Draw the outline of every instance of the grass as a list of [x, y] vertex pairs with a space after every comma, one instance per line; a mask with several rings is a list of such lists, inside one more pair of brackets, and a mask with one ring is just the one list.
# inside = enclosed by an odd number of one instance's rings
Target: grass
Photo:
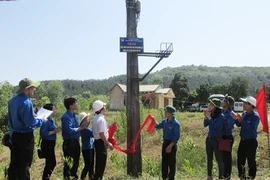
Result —
[[[181, 179], [196, 180], [206, 179], [206, 164], [205, 141], [208, 128], [203, 128], [203, 117], [202, 113], [177, 113], [176, 118], [181, 122], [181, 137], [178, 145], [177, 158], [177, 170], [176, 179], [179, 180]], [[154, 131], [150, 134], [143, 130], [141, 134], [142, 157], [143, 171], [142, 176], [137, 179], [142, 180], [159, 180], [161, 175], [161, 153], [162, 131]], [[113, 151], [108, 151], [107, 165], [104, 176], [104, 180], [131, 180], [133, 178], [126, 175], [126, 155], [115, 150]], [[261, 124], [258, 129], [258, 139], [259, 145], [257, 153], [257, 162], [258, 170], [256, 179], [263, 180], [270, 179], [270, 172], [268, 154], [268, 150], [267, 135], [261, 131]], [[120, 111], [118, 112], [107, 112], [105, 117], [109, 124], [117, 121], [118, 129], [115, 136], [118, 140], [117, 144], [124, 149], [126, 148], [126, 118], [125, 111]], [[56, 148], [57, 164], [51, 179], [55, 180], [59, 179], [63, 179], [63, 167], [62, 138], [60, 133], [57, 136]], [[35, 152], [31, 170], [31, 177], [35, 180], [41, 179], [44, 166], [44, 159], [38, 159]], [[0, 179], [4, 179], [5, 172], [5, 168], [8, 167], [10, 153], [8, 148], [0, 145]], [[233, 172], [232, 179], [237, 179], [236, 156], [239, 140], [239, 128], [235, 127], [235, 141], [233, 147]], [[158, 122], [163, 119], [163, 110], [151, 110], [141, 108], [141, 123], [149, 113], [153, 114]], [[213, 172], [216, 178], [218, 174], [217, 164], [214, 162]], [[78, 171], [79, 176], [83, 166], [83, 160], [81, 154], [80, 165]], [[59, 117], [61, 116], [61, 112], [59, 112], [56, 117], [56, 124], [60, 125]], [[37, 146], [39, 130], [35, 130], [36, 144], [36, 149]]]

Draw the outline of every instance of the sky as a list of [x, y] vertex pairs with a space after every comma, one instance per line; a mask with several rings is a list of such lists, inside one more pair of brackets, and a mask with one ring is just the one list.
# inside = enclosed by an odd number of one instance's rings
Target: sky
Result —
[[[22, 78], [27, 77], [35, 81], [71, 79], [79, 80], [96, 79], [103, 79], [122, 74], [126, 74], [126, 53], [119, 53], [119, 37], [126, 37], [126, 11], [125, 0], [100, 0], [96, 1], [88, 0], [18, 0], [16, 1], [0, 1], [0, 82], [7, 81], [16, 86]], [[148, 52], [154, 52], [159, 49], [162, 42], [172, 42], [175, 50], [170, 57], [161, 61], [153, 72], [168, 67], [178, 67], [184, 65], [203, 65], [216, 67], [223, 66], [270, 66], [270, 0], [265, 0], [141, 0], [141, 12], [137, 30], [139, 37], [144, 38], [144, 50]], [[145, 58], [139, 57], [139, 73], [146, 73], [158, 59], [154, 58]]]

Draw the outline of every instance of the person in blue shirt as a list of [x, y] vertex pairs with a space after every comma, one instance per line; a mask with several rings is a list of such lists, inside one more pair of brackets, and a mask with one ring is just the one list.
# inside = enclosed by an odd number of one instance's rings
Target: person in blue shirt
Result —
[[[91, 180], [95, 179], [94, 178], [94, 141], [93, 134], [92, 130], [88, 127], [85, 128], [85, 129], [81, 131], [82, 149], [82, 153], [84, 160], [84, 167], [81, 173], [81, 180], [83, 180], [87, 177], [86, 176], [88, 172], [89, 178]], [[79, 114], [79, 116], [80, 124], [84, 122], [85, 121], [89, 121], [89, 115], [91, 115], [84, 112], [83, 112]]]
[[[233, 133], [235, 121], [230, 114], [234, 105], [234, 101], [235, 102], [233, 97], [226, 95], [222, 102], [223, 112], [222, 110], [224, 117], [224, 122], [222, 130], [222, 139], [227, 139], [231, 140], [231, 148], [232, 148], [234, 140]], [[224, 178], [227, 180], [229, 180], [231, 175], [232, 167], [232, 152], [224, 151], [222, 151], [222, 159], [224, 164], [224, 168], [223, 177]]]
[[[176, 165], [176, 161], [177, 143], [180, 137], [180, 124], [177, 119], [176, 121], [175, 114], [176, 116], [176, 110], [173, 106], [167, 106], [164, 108], [165, 112], [165, 116], [166, 118], [160, 122], [156, 124], [155, 128], [158, 129], [163, 129], [163, 135], [162, 156], [162, 178], [167, 180], [173, 180], [175, 179]], [[170, 170], [168, 173], [168, 169]]]
[[240, 179], [245, 179], [246, 177], [245, 170], [245, 166], [246, 160], [248, 161], [248, 165], [249, 169], [248, 173], [249, 179], [255, 179], [256, 175], [257, 168], [256, 167], [256, 151], [258, 146], [257, 137], [257, 130], [260, 120], [258, 113], [254, 110], [256, 106], [256, 100], [253, 96], [249, 96], [246, 98], [240, 98], [244, 103], [243, 109], [244, 109], [242, 116], [240, 114], [231, 112], [231, 116], [236, 120], [236, 126], [241, 127], [240, 134], [241, 139], [239, 144], [237, 158], [238, 170], [238, 174]]
[[204, 127], [209, 127], [208, 135], [206, 139], [206, 143], [207, 163], [207, 169], [208, 175], [207, 180], [211, 180], [213, 179], [212, 175], [213, 161], [213, 154], [214, 152], [215, 156], [218, 166], [219, 172], [219, 179], [222, 179], [224, 166], [223, 164], [221, 151], [218, 150], [218, 139], [221, 135], [222, 128], [224, 120], [224, 117], [222, 113], [221, 100], [217, 99], [218, 98], [213, 98], [209, 103], [208, 107], [210, 111], [210, 112], [206, 110], [202, 113], [204, 113]]
[[[63, 145], [63, 147], [62, 145], [65, 160], [64, 161], [64, 179], [70, 179], [72, 176], [72, 179], [78, 179], [77, 172], [79, 164], [80, 152], [80, 145], [79, 143], [80, 131], [86, 128], [89, 124], [89, 122], [85, 121], [79, 126], [78, 121], [76, 117], [75, 112], [76, 111], [78, 106], [75, 98], [68, 98], [64, 100], [64, 104], [67, 110], [63, 115], [61, 118], [62, 127]], [[69, 164], [72, 164], [72, 167], [70, 168]]]
[[48, 120], [45, 118], [35, 118], [33, 111], [33, 106], [31, 101], [29, 98], [34, 95], [35, 89], [39, 86], [40, 82], [34, 82], [28, 78], [23, 78], [19, 83], [19, 90], [17, 91], [17, 95], [10, 99], [8, 103], [8, 121], [10, 127], [12, 131], [11, 140], [12, 145], [11, 148], [11, 160], [8, 172], [8, 178], [11, 180], [18, 178], [26, 180], [30, 180], [30, 174], [29, 170], [31, 166], [33, 157], [34, 145], [34, 130], [40, 126]]
[[56, 165], [55, 150], [56, 134], [60, 132], [61, 131], [61, 127], [56, 127], [53, 118], [56, 112], [56, 110], [53, 104], [47, 104], [42, 107], [45, 109], [52, 111], [52, 113], [48, 119], [47, 123], [43, 124], [40, 129], [40, 135], [42, 139], [41, 145], [41, 149], [46, 160], [46, 161], [43, 173], [42, 180], [49, 180], [52, 173]]

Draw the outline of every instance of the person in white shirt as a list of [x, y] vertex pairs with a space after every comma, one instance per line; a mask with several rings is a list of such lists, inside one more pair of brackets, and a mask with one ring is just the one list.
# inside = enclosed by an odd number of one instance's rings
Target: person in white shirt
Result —
[[94, 180], [100, 180], [102, 179], [106, 164], [107, 156], [107, 149], [113, 150], [113, 146], [108, 140], [108, 128], [107, 123], [104, 117], [104, 115], [106, 111], [105, 103], [99, 100], [98, 100], [93, 103], [92, 109], [94, 110], [95, 114], [94, 119], [93, 117], [92, 125], [93, 135], [95, 140], [95, 144], [96, 160], [95, 170], [94, 176]]

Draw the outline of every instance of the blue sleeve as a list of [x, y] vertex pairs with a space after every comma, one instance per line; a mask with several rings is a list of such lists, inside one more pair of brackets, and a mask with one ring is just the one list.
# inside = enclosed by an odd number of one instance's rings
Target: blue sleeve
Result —
[[243, 129], [245, 129], [245, 130], [253, 132], [253, 131], [257, 131], [258, 126], [259, 124], [259, 120], [260, 122], [259, 116], [254, 116], [254, 118], [252, 119], [250, 124], [246, 121], [243, 120], [241, 123]]
[[157, 129], [162, 129], [163, 127], [163, 121], [165, 120], [161, 121], [161, 122], [156, 124], [155, 127]]
[[40, 129], [40, 136], [43, 137], [49, 136], [50, 131], [48, 130], [49, 128], [49, 122], [48, 122], [44, 124], [43, 124]]
[[175, 135], [172, 140], [173, 143], [177, 143], [178, 139], [179, 141], [180, 135], [180, 124], [179, 123], [175, 123], [174, 134]]
[[35, 128], [39, 127], [43, 124], [44, 120], [44, 119], [35, 118], [34, 116], [32, 103], [26, 103], [22, 109], [21, 113], [22, 117], [24, 123], [27, 127], [35, 129]]
[[71, 119], [65, 116], [61, 118], [62, 124], [62, 131], [66, 132], [66, 133], [71, 135], [77, 133], [77, 128], [73, 128], [73, 125]]
[[204, 127], [207, 127], [210, 123], [210, 119], [206, 119], [205, 117], [204, 122]]

